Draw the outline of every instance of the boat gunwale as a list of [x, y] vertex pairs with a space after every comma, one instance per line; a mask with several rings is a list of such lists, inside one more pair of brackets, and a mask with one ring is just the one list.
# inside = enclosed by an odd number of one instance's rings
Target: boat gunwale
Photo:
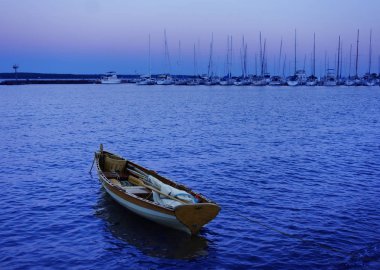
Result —
[[[157, 173], [156, 171], [148, 169], [129, 160], [118, 155], [104, 150], [102, 154], [107, 154], [117, 158], [121, 160], [125, 160], [126, 162], [134, 167], [135, 167], [156, 178], [165, 184], [167, 184], [175, 188], [185, 191], [189, 193], [195, 197], [202, 200], [201, 204], [202, 203], [207, 203], [216, 204], [215, 202], [209, 199], [200, 193], [195, 192], [190, 188], [180, 183], [174, 181]], [[98, 171], [100, 171], [104, 177], [104, 178], [108, 180], [108, 178], [104, 175], [102, 170], [100, 168], [99, 164], [99, 159], [97, 159], [97, 165]], [[107, 182], [111, 185], [114, 185], [109, 181]], [[138, 199], [143, 199], [140, 197], [138, 197]], [[151, 201], [147, 201], [150, 202], [151, 204]], [[101, 153], [96, 153], [99, 154]]]

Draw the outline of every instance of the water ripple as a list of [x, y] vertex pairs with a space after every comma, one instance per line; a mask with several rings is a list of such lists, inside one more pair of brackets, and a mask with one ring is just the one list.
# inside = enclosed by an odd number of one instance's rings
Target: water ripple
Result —
[[[0, 222], [0, 268], [5, 269], [69, 269], [118, 269], [125, 266], [136, 269], [174, 269], [183, 268], [216, 269], [299, 269], [380, 269], [380, 184], [380, 90], [376, 88], [327, 89], [322, 87], [289, 89], [231, 88], [201, 86], [192, 88], [87, 85], [27, 85], [0, 88], [0, 128], [1, 138], [0, 199], [2, 204]], [[88, 174], [94, 152], [102, 142], [107, 150], [116, 152], [188, 186], [218, 202], [223, 207], [220, 215], [197, 235], [192, 237], [157, 225], [128, 212], [112, 200], [100, 187], [96, 177]], [[295, 237], [286, 237], [248, 219], [255, 220]], [[324, 249], [321, 244], [345, 253]]]

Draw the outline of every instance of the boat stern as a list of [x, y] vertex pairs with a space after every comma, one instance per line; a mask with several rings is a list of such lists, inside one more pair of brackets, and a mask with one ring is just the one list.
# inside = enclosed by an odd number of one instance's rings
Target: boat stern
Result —
[[197, 234], [202, 227], [209, 222], [215, 218], [218, 214], [220, 210], [219, 206], [213, 203], [199, 203], [197, 204], [190, 204], [180, 205], [174, 208], [174, 212], [178, 220], [183, 224], [190, 230], [191, 234]]

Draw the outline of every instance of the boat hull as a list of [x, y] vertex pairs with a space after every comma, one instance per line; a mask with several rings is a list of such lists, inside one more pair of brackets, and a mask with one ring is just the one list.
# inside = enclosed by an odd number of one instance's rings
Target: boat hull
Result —
[[297, 81], [287, 81], [287, 85], [290, 86], [295, 86], [299, 85], [299, 82]]
[[122, 81], [118, 79], [116, 80], [101, 80], [101, 84], [120, 84], [121, 82]]
[[317, 82], [315, 81], [307, 81], [306, 84], [308, 86], [316, 86]]
[[109, 195], [122, 206], [140, 216], [152, 221], [160, 224], [164, 226], [170, 227], [177, 230], [183, 231], [191, 235], [191, 230], [188, 228], [177, 219], [174, 212], [169, 214], [170, 213], [165, 213], [161, 211], [155, 210], [142, 205], [136, 204], [136, 202], [132, 202], [132, 200], [124, 198], [110, 189], [106, 184], [102, 184], [104, 188]]

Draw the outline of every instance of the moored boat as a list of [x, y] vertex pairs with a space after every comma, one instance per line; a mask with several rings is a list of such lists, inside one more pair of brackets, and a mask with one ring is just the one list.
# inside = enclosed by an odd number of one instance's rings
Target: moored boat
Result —
[[350, 76], [349, 77], [345, 79], [344, 85], [347, 86], [351, 86], [355, 85], [354, 79], [353, 81]]
[[269, 84], [271, 86], [280, 86], [284, 84], [283, 80], [281, 76], [272, 76], [270, 81]]
[[287, 85], [290, 86], [295, 86], [299, 85], [299, 80], [297, 76], [298, 75], [292, 75], [294, 76], [289, 76], [287, 79]]
[[318, 78], [316, 76], [312, 75], [308, 77], [306, 83], [307, 86], [316, 86], [318, 82]]
[[325, 86], [335, 86], [337, 85], [337, 81], [335, 73], [335, 70], [333, 69], [328, 69], [327, 72], [326, 76], [324, 77], [323, 84]]
[[204, 225], [214, 219], [220, 211], [220, 207], [215, 203], [203, 196], [182, 185], [168, 179], [156, 173], [117, 155], [104, 151], [101, 144], [99, 151], [95, 153], [95, 161], [100, 182], [108, 194], [121, 205], [133, 212], [156, 223], [192, 234], [197, 234]]
[[167, 75], [161, 75], [159, 80], [156, 81], [156, 84], [159, 85], [170, 85], [174, 84], [174, 80], [173, 79], [170, 75], [166, 74]]
[[116, 72], [110, 71], [112, 72], [107, 72], [107, 74], [101, 78], [101, 83], [104, 84], [119, 84], [121, 83], [121, 79], [118, 78], [116, 74]]

